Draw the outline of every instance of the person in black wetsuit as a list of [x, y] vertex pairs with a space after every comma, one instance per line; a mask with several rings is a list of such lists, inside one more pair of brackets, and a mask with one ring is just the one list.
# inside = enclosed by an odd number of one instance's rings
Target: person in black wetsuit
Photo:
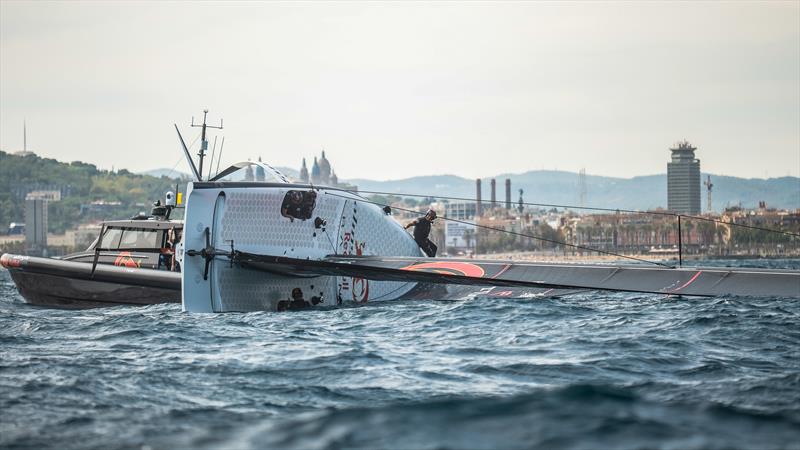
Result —
[[290, 311], [294, 311], [306, 309], [311, 307], [311, 304], [305, 300], [301, 288], [294, 288], [291, 294], [292, 300], [282, 300], [278, 302], [277, 307], [277, 312]]
[[437, 246], [428, 238], [430, 233], [433, 222], [437, 217], [436, 213], [433, 209], [429, 209], [424, 217], [415, 220], [404, 227], [407, 229], [414, 225], [414, 238], [416, 242], [426, 255], [430, 257], [435, 257], [437, 250]]

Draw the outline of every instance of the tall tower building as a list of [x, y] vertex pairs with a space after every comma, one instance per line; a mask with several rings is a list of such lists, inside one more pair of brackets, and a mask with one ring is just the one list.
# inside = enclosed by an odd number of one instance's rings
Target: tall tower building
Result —
[[695, 158], [695, 148], [687, 140], [678, 143], [675, 148], [671, 148], [671, 160], [668, 164], [667, 170], [668, 186], [668, 210], [678, 213], [695, 215], [701, 213], [701, 201], [700, 160]]

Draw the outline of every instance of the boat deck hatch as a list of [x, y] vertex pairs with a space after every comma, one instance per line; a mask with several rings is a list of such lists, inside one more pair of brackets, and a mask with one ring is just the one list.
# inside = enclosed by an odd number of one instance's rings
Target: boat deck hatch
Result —
[[291, 190], [286, 193], [281, 206], [281, 215], [290, 219], [307, 220], [311, 218], [316, 204], [316, 199], [317, 195], [315, 191], [311, 190], [307, 191], [295, 190]]

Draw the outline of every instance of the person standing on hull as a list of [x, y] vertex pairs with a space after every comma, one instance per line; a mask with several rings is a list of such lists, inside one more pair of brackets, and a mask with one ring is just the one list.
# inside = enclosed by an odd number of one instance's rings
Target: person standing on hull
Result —
[[426, 255], [430, 257], [435, 257], [437, 251], [437, 247], [429, 238], [432, 225], [437, 216], [436, 213], [433, 209], [429, 209], [425, 215], [425, 216], [415, 220], [406, 225], [404, 229], [407, 229], [414, 225], [414, 230], [413, 234], [416, 242]]

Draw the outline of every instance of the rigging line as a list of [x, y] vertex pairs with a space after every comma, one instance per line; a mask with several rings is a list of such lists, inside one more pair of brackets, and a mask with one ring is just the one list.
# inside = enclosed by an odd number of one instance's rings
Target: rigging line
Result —
[[[533, 235], [529, 235], [508, 230], [501, 229], [448, 217], [444, 216], [437, 216], [441, 219], [464, 224], [476, 227], [510, 234], [514, 235], [562, 245], [583, 250], [600, 253], [608, 255], [661, 266], [670, 268], [674, 268], [674, 266], [658, 262], [598, 249], [577, 245]], [[400, 207], [388, 205], [364, 199], [349, 199], [369, 203], [381, 206], [389, 206], [390, 208], [417, 214], [420, 212]], [[327, 194], [348, 199], [348, 197], [329, 192]]]
[[323, 232], [326, 236], [332, 248], [333, 252], [334, 255], [338, 256], [337, 248], [336, 247], [330, 237], [327, 231], [327, 228], [326, 228], [322, 230], [324, 231]]
[[[176, 172], [175, 171], [175, 170], [182, 160], [184, 160], [184, 156], [182, 155], [179, 159], [174, 165], [170, 171], [167, 175], [167, 177], [171, 177], [172, 173]], [[196, 143], [200, 136], [200, 134], [199, 133], [196, 137], [188, 147], [189, 148], [190, 148]]]
[[[182, 160], [184, 160], [184, 156], [182, 154], [181, 156], [178, 160], [173, 166], [167, 174], [167, 177], [170, 178], [172, 174], [173, 172], [174, 174], [175, 170]], [[199, 133], [192, 143], [188, 146], [190, 147], [193, 146], [196, 141], [200, 136]]]
[[179, 158], [167, 174], [167, 178], [171, 178], [172, 173], [174, 172], [176, 168], [184, 158], [184, 157], [182, 154]]
[[[552, 207], [570, 209], [603, 211], [610, 212], [621, 212], [639, 214], [678, 217], [716, 223], [757, 230], [787, 235], [789, 236], [800, 237], [800, 234], [792, 232], [730, 222], [698, 216], [673, 213], [661, 211], [648, 211], [594, 207], [588, 207], [569, 205], [524, 202], [522, 204], [527, 206]], [[477, 202], [477, 199], [472, 198], [429, 195], [360, 190], [357, 192], [347, 191], [356, 194], [366, 194], [389, 195], [410, 197], [431, 198]], [[482, 199], [481, 203], [485, 203]]]

